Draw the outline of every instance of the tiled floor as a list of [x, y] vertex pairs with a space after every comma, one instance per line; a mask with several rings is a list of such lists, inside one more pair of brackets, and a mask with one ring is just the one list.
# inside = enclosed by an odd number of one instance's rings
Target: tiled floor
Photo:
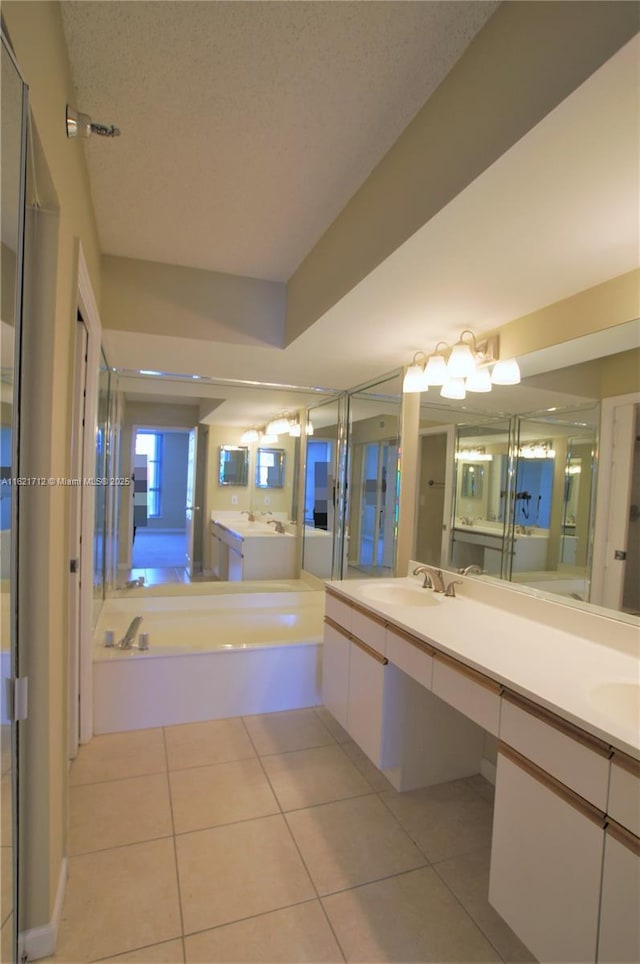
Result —
[[74, 964], [103, 960], [157, 964], [216, 964], [272, 962], [523, 962], [533, 958], [487, 903], [488, 867], [492, 811], [491, 788], [480, 776], [399, 795], [323, 708], [99, 736], [81, 750], [71, 769], [71, 800], [69, 877], [55, 961]]

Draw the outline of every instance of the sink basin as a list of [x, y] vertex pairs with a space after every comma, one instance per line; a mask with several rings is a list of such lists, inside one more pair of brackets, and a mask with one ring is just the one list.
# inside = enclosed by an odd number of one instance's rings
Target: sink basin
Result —
[[422, 588], [418, 586], [396, 585], [387, 583], [367, 586], [362, 589], [362, 596], [372, 602], [377, 602], [388, 605], [423, 607], [425, 606], [436, 605], [441, 601], [441, 597], [434, 594], [431, 590]]
[[638, 728], [640, 724], [640, 686], [636, 684], [627, 682], [613, 682], [598, 685], [591, 690], [591, 700], [594, 706], [628, 725]]

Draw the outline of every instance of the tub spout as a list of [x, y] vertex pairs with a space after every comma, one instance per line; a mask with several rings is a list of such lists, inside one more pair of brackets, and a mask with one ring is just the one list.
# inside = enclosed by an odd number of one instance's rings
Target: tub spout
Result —
[[131, 622], [122, 639], [118, 643], [118, 648], [125, 649], [130, 649], [132, 646], [142, 620], [142, 616], [136, 616]]

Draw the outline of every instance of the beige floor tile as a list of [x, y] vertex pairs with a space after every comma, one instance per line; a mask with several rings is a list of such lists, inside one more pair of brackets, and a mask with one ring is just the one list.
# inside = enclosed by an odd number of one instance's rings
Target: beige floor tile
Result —
[[181, 930], [173, 840], [167, 838], [69, 858], [69, 873], [55, 961], [63, 962], [87, 962], [180, 937]]
[[279, 807], [258, 759], [248, 759], [208, 766], [170, 772], [170, 779], [174, 821], [176, 834], [278, 813]]
[[458, 962], [487, 964], [501, 960], [482, 933], [431, 868], [424, 868], [321, 899], [348, 962], [395, 962], [423, 964], [427, 962]]
[[392, 790], [392, 786], [385, 776], [371, 761], [355, 742], [351, 741], [341, 744], [344, 751], [373, 789], [377, 791]]
[[305, 709], [252, 716], [248, 716], [244, 718], [249, 733], [259, 755], [276, 754], [301, 749], [333, 744], [334, 740], [327, 728], [316, 715], [313, 709]]
[[70, 782], [72, 786], [102, 781], [106, 781], [161, 772], [166, 770], [166, 759], [162, 729], [158, 728], [100, 735], [93, 738], [90, 743], [81, 747], [78, 754], [71, 767]]
[[333, 745], [264, 757], [263, 764], [278, 800], [284, 810], [298, 809], [349, 797], [371, 793], [371, 787], [345, 755], [339, 745]]
[[335, 740], [339, 743], [345, 743], [351, 741], [351, 737], [347, 732], [337, 721], [326, 707], [320, 706], [316, 706], [314, 711], [322, 723], [329, 731]]
[[224, 926], [185, 939], [187, 964], [255, 964], [260, 961], [272, 964], [322, 964], [334, 964], [344, 960], [318, 900], [312, 901]]
[[390, 791], [381, 793], [381, 798], [397, 816], [400, 822], [431, 863], [490, 846], [493, 808], [489, 801], [484, 799], [462, 780], [452, 782], [405, 793]]
[[205, 929], [307, 900], [316, 895], [282, 815], [277, 815], [178, 836], [176, 843], [185, 934]]
[[69, 853], [74, 855], [173, 835], [167, 773], [161, 773], [101, 783], [89, 784], [71, 787], [70, 794]]
[[255, 757], [255, 752], [241, 718], [235, 718], [172, 726], [165, 729], [168, 765], [170, 770], [181, 769], [214, 764]]
[[178, 939], [147, 947], [103, 960], [120, 964], [184, 964], [184, 957], [182, 940]]
[[426, 860], [393, 816], [376, 795], [348, 799], [287, 814], [287, 819], [311, 877], [320, 895], [331, 893], [422, 866]]
[[527, 964], [536, 960], [505, 922], [491, 906], [488, 901], [490, 857], [490, 848], [441, 862], [433, 868], [446, 883], [505, 961], [511, 964]]

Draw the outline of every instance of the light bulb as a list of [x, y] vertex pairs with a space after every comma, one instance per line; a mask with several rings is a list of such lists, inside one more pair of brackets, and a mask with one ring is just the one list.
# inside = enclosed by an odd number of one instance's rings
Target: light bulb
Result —
[[465, 398], [466, 394], [465, 383], [464, 378], [460, 377], [455, 377], [449, 379], [443, 386], [440, 393], [441, 397], [457, 400], [461, 400]]
[[429, 357], [425, 369], [425, 378], [428, 385], [438, 386], [444, 385], [448, 377], [447, 368], [447, 363], [444, 357], [436, 354]]
[[520, 370], [516, 358], [500, 360], [494, 366], [491, 377], [492, 383], [498, 385], [512, 385], [519, 384], [521, 380]]
[[403, 383], [403, 393], [416, 393], [426, 391], [428, 387], [428, 383], [425, 377], [425, 370], [420, 364], [412, 364], [407, 367]]
[[492, 391], [491, 373], [487, 367], [477, 369], [471, 376], [466, 379], [466, 391], [483, 393]]
[[450, 378], [466, 378], [471, 376], [476, 370], [476, 361], [469, 345], [459, 341], [452, 349], [447, 365], [447, 373]]

